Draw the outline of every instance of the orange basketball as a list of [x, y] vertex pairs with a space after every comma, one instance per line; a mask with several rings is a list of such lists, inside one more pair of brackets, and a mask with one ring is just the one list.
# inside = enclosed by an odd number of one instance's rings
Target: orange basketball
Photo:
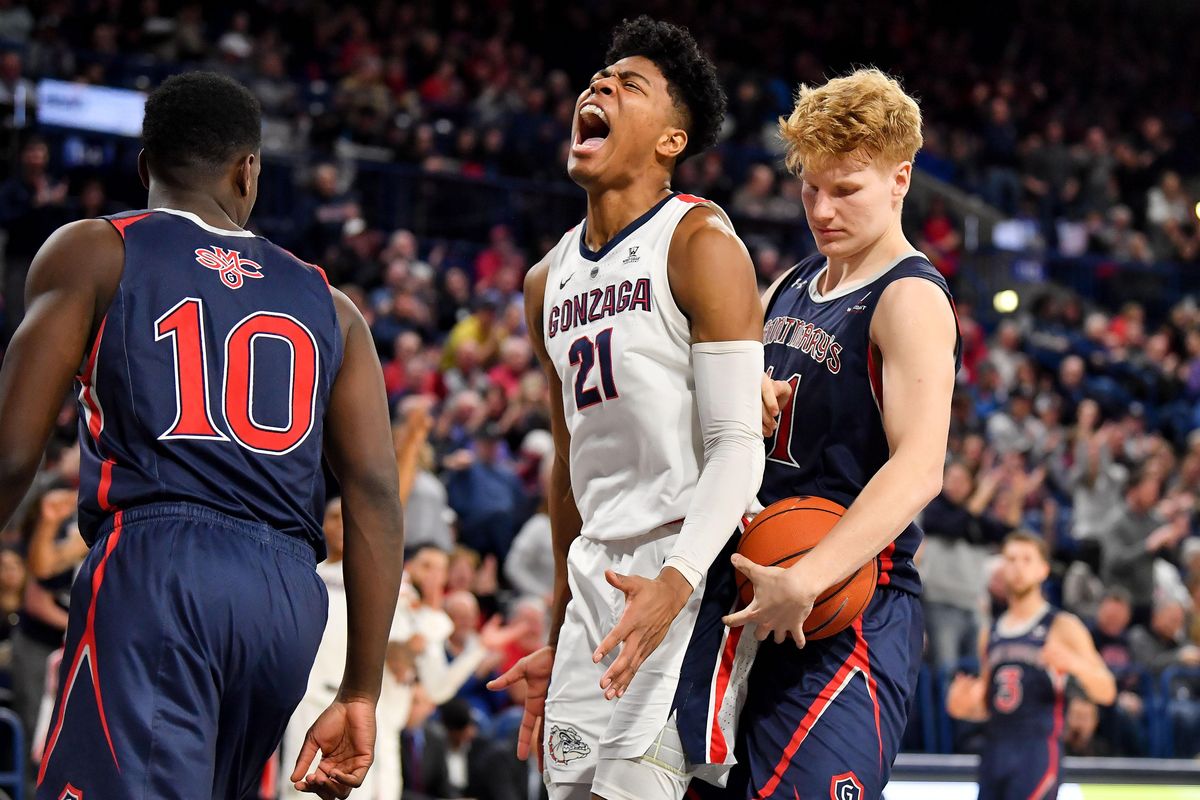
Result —
[[[811, 496], [782, 498], [759, 513], [739, 539], [737, 551], [748, 559], [761, 565], [784, 567], [790, 566], [812, 549], [838, 521], [845, 511], [844, 507], [830, 500]], [[804, 633], [809, 640], [827, 638], [845, 629], [859, 616], [869, 603], [874, 593], [878, 577], [878, 559], [871, 559], [852, 575], [829, 589], [818, 598], [804, 625]], [[737, 576], [737, 584], [742, 604], [748, 604], [753, 596], [753, 583], [739, 572]]]

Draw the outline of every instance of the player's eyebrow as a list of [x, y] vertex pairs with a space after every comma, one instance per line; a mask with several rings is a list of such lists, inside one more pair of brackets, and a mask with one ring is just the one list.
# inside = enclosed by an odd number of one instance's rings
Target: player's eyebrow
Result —
[[650, 87], [650, 82], [648, 78], [640, 73], [630, 70], [625, 70], [615, 71], [607, 67], [594, 74], [590, 83], [594, 83], [597, 79], [610, 77], [614, 75], [619, 79], [623, 81], [632, 79]]

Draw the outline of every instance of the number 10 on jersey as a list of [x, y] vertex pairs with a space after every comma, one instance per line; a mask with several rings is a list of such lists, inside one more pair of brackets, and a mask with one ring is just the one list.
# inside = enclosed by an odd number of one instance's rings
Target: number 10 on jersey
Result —
[[[305, 440], [313, 428], [319, 365], [317, 343], [309, 329], [290, 315], [257, 311], [245, 317], [232, 328], [226, 337], [222, 363], [221, 405], [229, 431], [236, 443], [247, 450], [268, 455], [281, 455], [291, 451]], [[203, 300], [188, 297], [155, 320], [155, 341], [170, 339], [173, 348], [177, 411], [175, 420], [159, 439], [200, 439], [230, 441], [214, 421], [211, 408]], [[261, 337], [283, 341], [290, 350], [290, 385], [283, 387], [269, 386], [271, 401], [279, 397], [281, 388], [288, 404], [285, 426], [272, 426], [255, 420], [255, 344]]]

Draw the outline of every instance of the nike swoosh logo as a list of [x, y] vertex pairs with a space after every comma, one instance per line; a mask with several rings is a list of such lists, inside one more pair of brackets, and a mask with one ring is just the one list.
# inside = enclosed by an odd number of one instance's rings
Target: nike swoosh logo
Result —
[[573, 273], [567, 276], [567, 278], [563, 279], [560, 283], [560, 290], [566, 287], [565, 286], [571, 279], [573, 277]]

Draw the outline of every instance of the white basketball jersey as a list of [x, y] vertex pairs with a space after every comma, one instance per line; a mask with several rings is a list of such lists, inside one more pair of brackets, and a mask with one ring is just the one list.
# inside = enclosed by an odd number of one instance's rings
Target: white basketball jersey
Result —
[[686, 516], [704, 457], [695, 400], [689, 323], [675, 303], [668, 280], [668, 252], [677, 223], [689, 211], [707, 200], [674, 193], [633, 222], [596, 253], [583, 244], [586, 222], [570, 230], [551, 252], [543, 312], [543, 333], [548, 352], [562, 382], [565, 417], [571, 437], [570, 471], [573, 494], [583, 522], [582, 535], [595, 540], [615, 540], [638, 536]]

